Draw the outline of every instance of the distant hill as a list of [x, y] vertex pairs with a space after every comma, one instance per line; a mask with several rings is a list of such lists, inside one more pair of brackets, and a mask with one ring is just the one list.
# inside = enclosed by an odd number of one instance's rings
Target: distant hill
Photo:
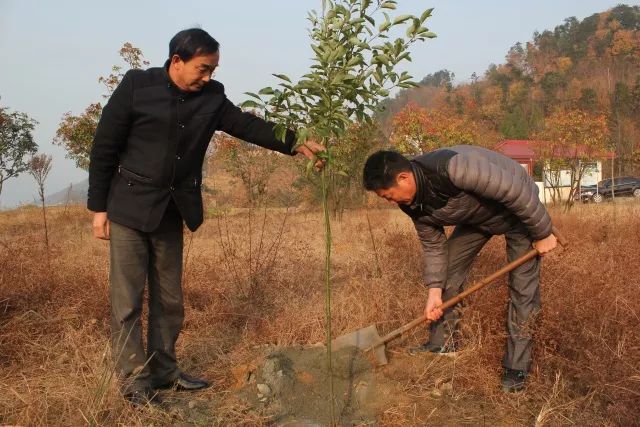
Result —
[[379, 119], [388, 135], [394, 131], [394, 119], [411, 104], [427, 110], [440, 112], [439, 118], [455, 119], [476, 125], [474, 134], [487, 135], [494, 143], [502, 139], [531, 139], [544, 127], [545, 121], [555, 110], [578, 110], [596, 116], [604, 116], [608, 122], [611, 147], [616, 153], [618, 174], [634, 174], [640, 171], [640, 57], [640, 6], [620, 4], [611, 9], [590, 15], [581, 20], [571, 16], [553, 29], [534, 33], [530, 42], [514, 44], [506, 54], [505, 63], [492, 65], [483, 73], [473, 74], [470, 80], [454, 85], [454, 75], [446, 70], [427, 75], [416, 88], [400, 91], [395, 97], [383, 100], [384, 112], [379, 115]]
[[80, 204], [86, 204], [88, 187], [88, 179], [86, 179], [77, 183], [71, 184], [65, 188], [55, 193], [48, 195], [45, 199], [45, 204], [50, 205]]

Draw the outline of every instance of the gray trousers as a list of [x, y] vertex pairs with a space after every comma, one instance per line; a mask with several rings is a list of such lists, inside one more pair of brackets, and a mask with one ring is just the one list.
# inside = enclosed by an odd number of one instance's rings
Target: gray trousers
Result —
[[[178, 374], [175, 350], [175, 344], [183, 324], [183, 299], [181, 283], [183, 243], [183, 223], [178, 211], [168, 210], [156, 231], [146, 233], [112, 222], [110, 226], [110, 283], [112, 348], [117, 370], [124, 380], [122, 387], [123, 393], [151, 386], [153, 382], [164, 383], [173, 380]], [[148, 322], [146, 351], [143, 343], [142, 314], [144, 292], [148, 281]]]
[[[506, 322], [508, 335], [505, 355], [503, 359], [503, 366], [512, 369], [528, 371], [530, 366], [532, 339], [529, 321], [531, 316], [540, 309], [540, 294], [539, 281], [540, 273], [539, 258], [536, 257], [509, 273], [509, 296], [507, 318]], [[471, 226], [457, 226], [448, 240], [448, 274], [442, 297], [443, 301], [455, 296], [463, 290], [463, 285], [474, 260], [491, 236]], [[446, 310], [442, 318], [430, 325], [430, 342], [436, 345], [444, 345], [455, 336], [461, 308], [459, 305]], [[533, 248], [531, 239], [522, 227], [516, 227], [505, 234], [508, 261], [513, 261]]]

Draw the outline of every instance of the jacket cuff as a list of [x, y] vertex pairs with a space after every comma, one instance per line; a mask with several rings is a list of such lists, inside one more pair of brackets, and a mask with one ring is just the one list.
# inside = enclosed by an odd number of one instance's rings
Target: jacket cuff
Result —
[[88, 198], [87, 203], [87, 207], [90, 211], [97, 212], [106, 212], [107, 210], [107, 205], [106, 200], [97, 200], [93, 198]]
[[429, 284], [428, 283], [427, 289], [444, 289], [444, 282], [434, 282]]
[[552, 233], [552, 226], [553, 225], [549, 224], [550, 225], [541, 230], [537, 228], [537, 229], [533, 230], [529, 230], [529, 233], [533, 241], [538, 241], [550, 236]]

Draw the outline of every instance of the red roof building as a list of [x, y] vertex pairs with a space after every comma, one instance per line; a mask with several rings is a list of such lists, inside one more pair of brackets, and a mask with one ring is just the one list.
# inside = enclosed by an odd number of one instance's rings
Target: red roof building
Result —
[[[544, 141], [522, 140], [504, 140], [497, 144], [494, 149], [511, 158], [519, 163], [528, 170], [528, 174], [532, 175], [534, 166], [538, 156], [535, 147], [545, 143]], [[554, 156], [560, 158], [574, 158], [588, 150], [583, 146], [576, 146], [577, 154], [575, 151], [569, 152], [563, 152], [557, 149], [554, 153]], [[611, 159], [615, 158], [615, 153], [611, 152], [603, 152], [595, 156], [601, 159]]]
[[504, 140], [496, 145], [495, 150], [516, 161], [526, 168], [529, 174], [532, 175], [535, 161], [536, 159], [536, 154], [531, 146], [533, 141], [527, 140]]

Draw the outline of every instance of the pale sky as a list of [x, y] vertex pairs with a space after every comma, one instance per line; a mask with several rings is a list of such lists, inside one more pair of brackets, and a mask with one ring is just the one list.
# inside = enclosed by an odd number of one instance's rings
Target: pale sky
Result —
[[[254, 91], [276, 82], [270, 73], [282, 73], [297, 77], [306, 72], [310, 57], [307, 30], [307, 11], [321, 8], [321, 0], [277, 0], [191, 1], [139, 0], [100, 2], [81, 0], [34, 1], [30, 0], [0, 0], [0, 50], [2, 57], [0, 68], [0, 105], [26, 113], [39, 122], [34, 134], [41, 152], [53, 155], [54, 163], [47, 185], [47, 193], [53, 193], [86, 178], [87, 172], [76, 168], [73, 162], [65, 158], [65, 149], [51, 144], [61, 118], [67, 110], [77, 115], [89, 104], [100, 100], [104, 91], [96, 78], [110, 72], [111, 66], [119, 62], [118, 50], [127, 40], [142, 50], [152, 66], [161, 66], [168, 55], [168, 42], [177, 31], [194, 26], [202, 27], [221, 43], [221, 62], [215, 78], [224, 84], [229, 98], [237, 104], [245, 99], [243, 92]], [[580, 19], [615, 6], [621, 1], [597, 0], [399, 0], [398, 13], [418, 14], [428, 7], [436, 8], [426, 26], [439, 37], [416, 46], [412, 52], [413, 62], [405, 67], [418, 81], [427, 74], [446, 68], [454, 72], [458, 82], [468, 80], [473, 71], [481, 75], [491, 63], [501, 63], [513, 43], [530, 41], [534, 32], [551, 29], [573, 15]], [[0, 208], [8, 208], [33, 200], [37, 193], [33, 179], [25, 174], [5, 182], [0, 199]]]

